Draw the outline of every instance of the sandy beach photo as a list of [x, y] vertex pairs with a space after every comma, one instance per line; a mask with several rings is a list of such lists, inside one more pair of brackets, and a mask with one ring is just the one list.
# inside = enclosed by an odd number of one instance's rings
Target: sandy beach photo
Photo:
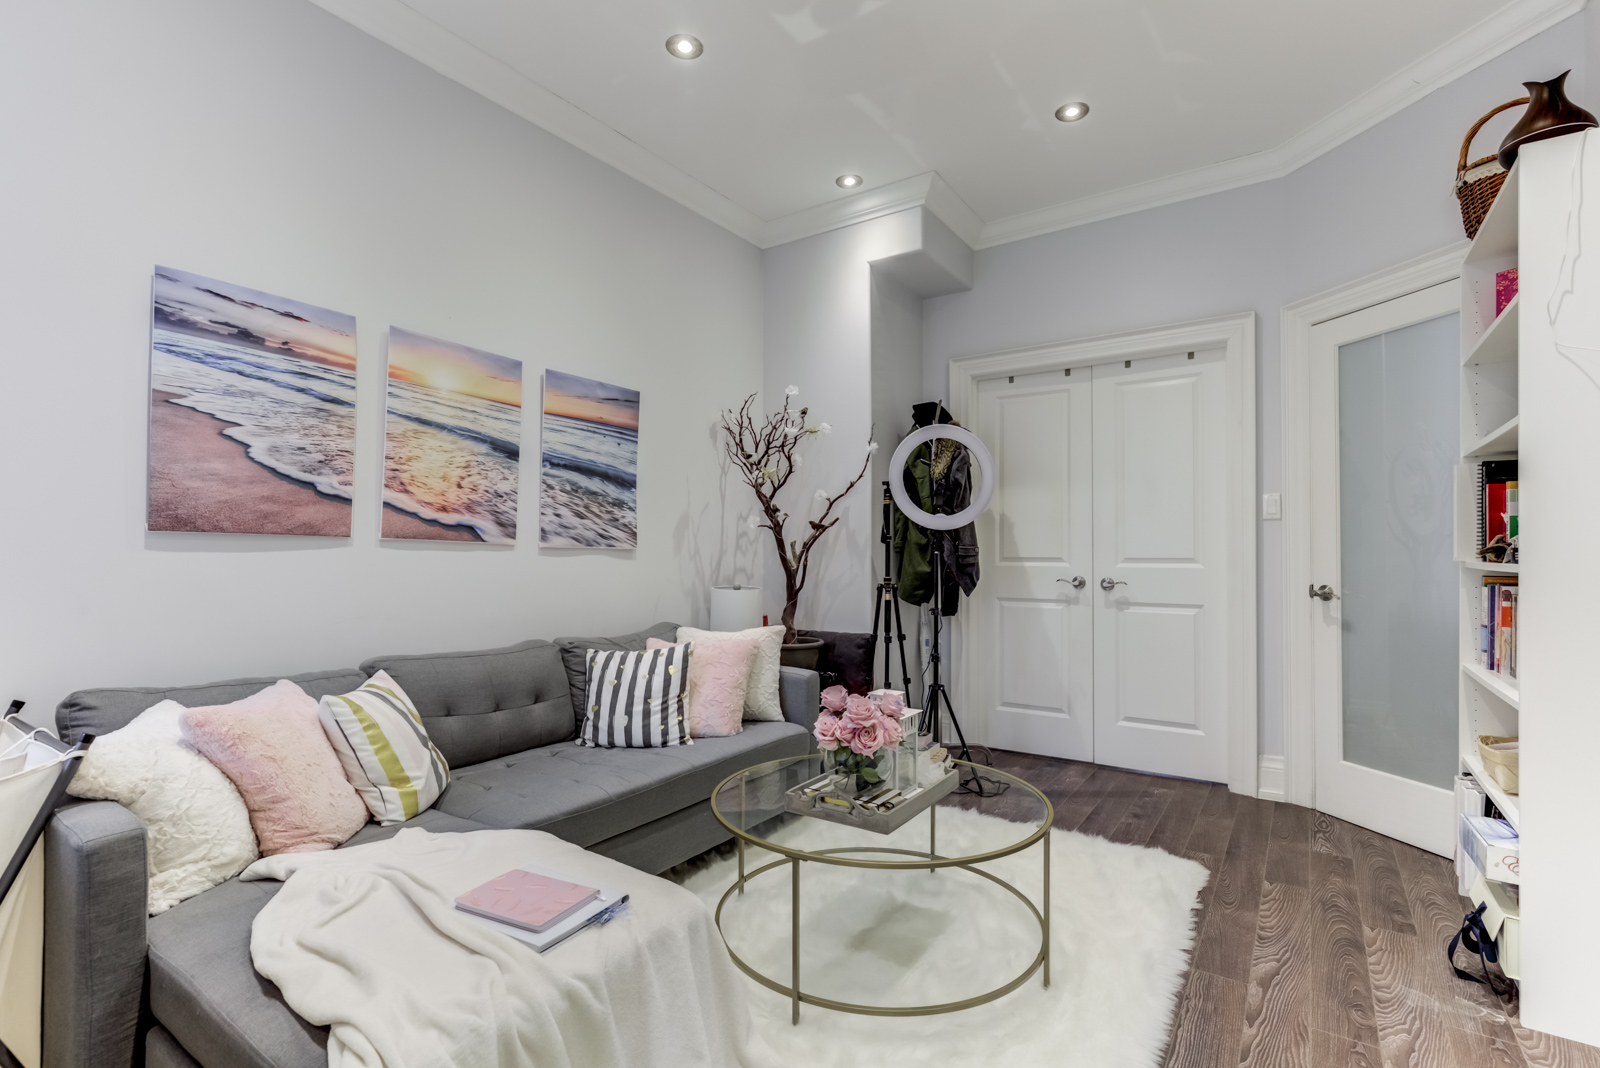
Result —
[[640, 392], [611, 384], [547, 369], [544, 376], [540, 505], [540, 544], [568, 548], [634, 548], [637, 543], [637, 514], [636, 491]]
[[425, 540], [469, 540], [512, 545], [516, 538], [522, 404], [522, 362], [392, 326], [388, 337], [388, 372], [382, 538]]
[[169, 268], [156, 267], [152, 289], [151, 397], [146, 520], [148, 530], [348, 537], [351, 532], [355, 430], [355, 321], [352, 316]]

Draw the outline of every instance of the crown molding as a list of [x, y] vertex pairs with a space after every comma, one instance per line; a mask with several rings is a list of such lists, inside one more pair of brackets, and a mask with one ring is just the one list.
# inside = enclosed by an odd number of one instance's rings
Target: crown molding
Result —
[[1320, 120], [1277, 148], [987, 223], [973, 248], [984, 248], [1282, 177], [1385, 120], [1405, 107], [1583, 9], [1587, 0], [1517, 0]]
[[1429, 93], [1581, 10], [1587, 0], [1517, 0], [1274, 149], [986, 223], [936, 173], [930, 172], [840, 198], [773, 220], [765, 220], [398, 0], [310, 0], [319, 7], [759, 247], [766, 248], [923, 205], [973, 248], [984, 248], [1282, 177], [1371, 127]]
[[926, 173], [849, 195], [767, 222], [757, 243], [761, 248], [768, 248], [924, 205], [927, 201], [935, 175]]
[[436, 71], [754, 244], [761, 245], [765, 221], [587, 113], [404, 4], [401, 0], [310, 0], [314, 4]]
[[936, 172], [928, 172], [847, 196], [767, 222], [758, 245], [768, 248], [913, 208], [926, 207], [971, 247], [978, 239], [984, 224]]

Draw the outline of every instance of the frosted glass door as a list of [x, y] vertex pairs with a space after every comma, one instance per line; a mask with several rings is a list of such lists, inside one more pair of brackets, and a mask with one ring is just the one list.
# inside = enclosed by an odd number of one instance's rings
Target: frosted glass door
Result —
[[1451, 314], [1338, 346], [1338, 371], [1340, 636], [1342, 659], [1343, 761], [1449, 790], [1456, 770], [1457, 636], [1457, 573], [1452, 558], [1452, 470], [1459, 450], [1459, 316]]

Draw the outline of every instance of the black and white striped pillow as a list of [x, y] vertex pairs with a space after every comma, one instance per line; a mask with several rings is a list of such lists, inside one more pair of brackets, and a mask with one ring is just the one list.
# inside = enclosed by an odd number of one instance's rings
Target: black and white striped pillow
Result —
[[662, 747], [693, 744], [688, 733], [685, 702], [688, 686], [688, 666], [694, 643], [686, 643], [662, 649], [636, 652], [587, 650], [587, 689], [585, 722], [578, 738], [579, 745], [604, 748], [631, 747]]

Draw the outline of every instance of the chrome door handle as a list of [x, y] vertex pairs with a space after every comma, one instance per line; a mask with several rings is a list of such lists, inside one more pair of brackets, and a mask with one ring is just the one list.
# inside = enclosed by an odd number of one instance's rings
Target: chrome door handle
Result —
[[1340, 599], [1330, 586], [1326, 584], [1320, 585], [1311, 585], [1309, 588], [1309, 596], [1327, 602], [1336, 599]]
[[1124, 580], [1113, 580], [1109, 577], [1103, 577], [1099, 584], [1102, 590], [1107, 592], [1111, 592], [1115, 586], [1127, 584]]
[[1056, 582], [1067, 583], [1077, 590], [1081, 590], [1086, 586], [1087, 582], [1083, 576], [1079, 575], [1070, 579], [1062, 578], [1058, 578]]

